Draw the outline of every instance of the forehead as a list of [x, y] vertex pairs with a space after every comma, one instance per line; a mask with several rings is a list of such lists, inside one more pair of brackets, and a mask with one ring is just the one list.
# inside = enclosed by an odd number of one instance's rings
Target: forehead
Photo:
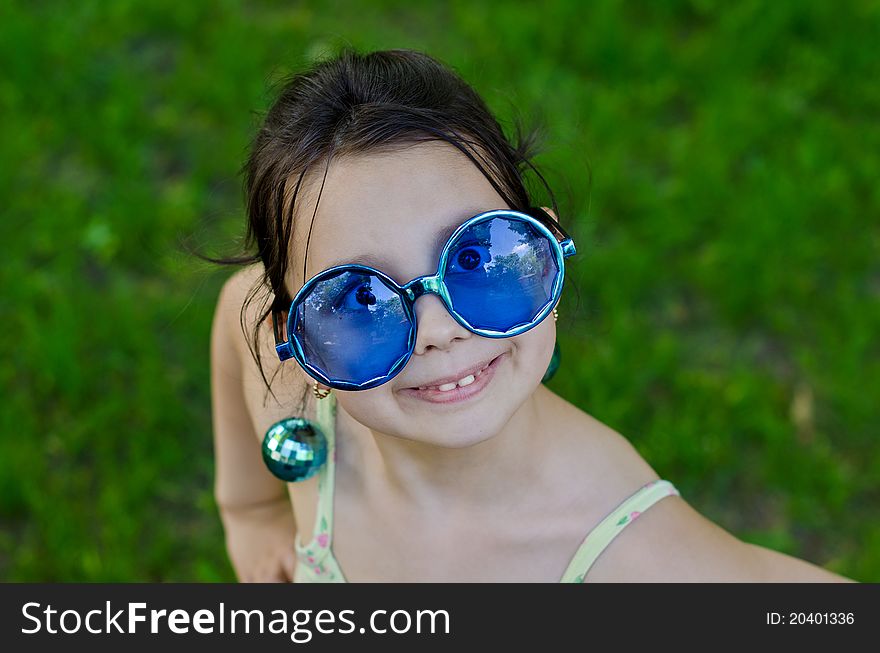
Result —
[[[399, 282], [434, 272], [439, 248], [437, 234], [449, 234], [467, 218], [487, 210], [507, 207], [506, 203], [478, 168], [456, 147], [445, 142], [431, 141], [395, 151], [342, 158], [331, 162], [321, 190], [324, 169], [312, 171], [308, 186], [304, 185], [297, 197], [289, 279], [292, 289], [296, 289], [317, 272], [342, 262], [367, 262], [385, 272]], [[303, 251], [309, 237], [306, 274], [303, 278]], [[315, 217], [309, 233], [313, 212]]]

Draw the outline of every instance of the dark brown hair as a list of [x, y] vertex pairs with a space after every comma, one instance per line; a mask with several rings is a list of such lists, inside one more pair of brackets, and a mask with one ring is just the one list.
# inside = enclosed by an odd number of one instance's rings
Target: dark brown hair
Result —
[[[265, 274], [251, 290], [241, 310], [241, 328], [247, 334], [246, 309], [262, 288], [265, 293], [262, 314], [252, 329], [249, 347], [268, 390], [272, 391], [260, 361], [259, 330], [269, 314], [287, 311], [292, 300], [285, 285], [296, 196], [306, 174], [316, 166], [324, 166], [324, 179], [334, 156], [384, 152], [421, 142], [444, 140], [461, 150], [482, 172], [511, 209], [527, 212], [534, 204], [521, 175], [526, 166], [533, 170], [549, 193], [554, 213], [559, 214], [553, 192], [530, 160], [536, 153], [539, 128], [533, 128], [524, 136], [519, 119], [515, 119], [515, 136], [511, 144], [483, 100], [456, 72], [425, 53], [404, 48], [361, 53], [347, 44], [334, 57], [316, 61], [310, 69], [282, 78], [280, 93], [271, 105], [251, 143], [249, 155], [242, 169], [247, 215], [244, 251], [257, 251], [227, 258], [216, 258], [195, 254], [205, 260], [222, 265], [246, 265], [262, 261]], [[554, 232], [561, 226], [543, 211], [537, 216]], [[304, 410], [309, 385], [301, 398], [300, 411]], [[308, 239], [302, 263], [305, 276]], [[297, 179], [291, 196], [289, 187]]]

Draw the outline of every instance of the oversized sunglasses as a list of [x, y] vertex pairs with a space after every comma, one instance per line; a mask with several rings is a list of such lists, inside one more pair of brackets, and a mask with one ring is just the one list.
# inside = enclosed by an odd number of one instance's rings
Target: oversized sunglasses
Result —
[[[332, 388], [351, 391], [369, 389], [388, 382], [404, 368], [415, 348], [417, 324], [413, 303], [427, 292], [438, 295], [453, 318], [470, 332], [490, 338], [514, 337], [536, 327], [553, 309], [561, 294], [564, 278], [564, 259], [577, 253], [573, 241], [557, 221], [540, 208], [531, 206], [528, 213], [506, 209], [491, 210], [471, 217], [456, 228], [442, 248], [436, 274], [418, 277], [401, 286], [380, 270], [362, 264], [343, 264], [326, 269], [309, 279], [292, 300], [285, 325], [289, 339], [285, 342], [277, 311], [272, 312], [277, 355], [281, 361], [293, 357], [311, 377]], [[554, 227], [561, 240], [544, 223]]]

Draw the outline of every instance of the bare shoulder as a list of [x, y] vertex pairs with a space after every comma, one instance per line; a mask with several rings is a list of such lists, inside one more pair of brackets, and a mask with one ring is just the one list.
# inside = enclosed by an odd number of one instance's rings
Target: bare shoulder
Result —
[[[242, 345], [245, 332], [242, 328], [242, 309], [245, 305], [249, 296], [259, 284], [263, 271], [262, 264], [258, 263], [244, 267], [232, 274], [224, 283], [219, 294], [216, 310], [216, 318], [224, 321], [226, 326], [238, 345]], [[251, 306], [246, 314], [246, 326], [249, 328], [253, 326], [257, 317], [255, 307]], [[242, 349], [238, 346], [236, 350], [240, 353]]]
[[[586, 582], [832, 582], [851, 581], [809, 562], [741, 540], [701, 514], [688, 503], [686, 497], [673, 494], [660, 499], [619, 532], [595, 561], [586, 576]], [[640, 454], [627, 438], [554, 393], [546, 392], [547, 405], [561, 418], [560, 429], [575, 434], [575, 439], [583, 441], [576, 455], [578, 469], [590, 481], [583, 490], [597, 503], [597, 514], [605, 515], [646, 483], [661, 477]]]
[[[270, 318], [265, 315], [268, 307], [269, 289], [262, 287], [264, 269], [261, 262], [244, 267], [232, 274], [223, 285], [217, 304], [217, 320], [224, 321], [229, 345], [240, 364], [242, 392], [256, 433], [261, 434], [273, 423], [279, 419], [289, 416], [292, 406], [299, 406], [304, 391], [309, 385], [308, 378], [293, 361], [283, 364], [277, 356]], [[306, 415], [314, 415], [314, 407], [310, 404], [306, 409]]]
[[698, 512], [682, 496], [670, 495], [654, 504], [621, 532], [597, 559], [587, 576], [587, 582], [852, 582], [817, 565], [770, 549], [742, 541]]

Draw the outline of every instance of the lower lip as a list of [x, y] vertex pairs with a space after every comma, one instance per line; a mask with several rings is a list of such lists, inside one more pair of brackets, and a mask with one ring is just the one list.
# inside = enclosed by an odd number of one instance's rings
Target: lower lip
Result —
[[457, 387], [449, 391], [431, 390], [433, 389], [420, 390], [416, 388], [405, 388], [401, 391], [404, 395], [435, 404], [450, 404], [464, 402], [480, 394], [483, 389], [490, 383], [497, 369], [505, 357], [506, 353], [495, 358], [470, 385], [462, 387]]

